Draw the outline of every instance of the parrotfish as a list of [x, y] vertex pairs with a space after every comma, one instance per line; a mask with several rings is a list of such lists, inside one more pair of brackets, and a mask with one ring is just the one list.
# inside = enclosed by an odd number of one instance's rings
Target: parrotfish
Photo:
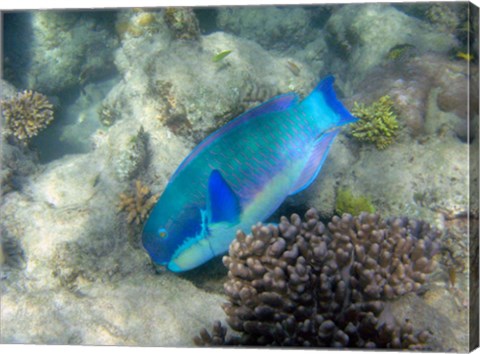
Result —
[[293, 195], [307, 188], [316, 178], [327, 156], [329, 150], [342, 125], [354, 122], [358, 119], [353, 117], [337, 98], [333, 88], [334, 78], [328, 75], [302, 102], [294, 92], [278, 96], [242, 114], [213, 133], [200, 143], [183, 161], [172, 176], [144, 226], [142, 236], [143, 245], [155, 264], [165, 266], [174, 273], [190, 270], [227, 251], [238, 230], [248, 231], [251, 226], [268, 218], [288, 196]]

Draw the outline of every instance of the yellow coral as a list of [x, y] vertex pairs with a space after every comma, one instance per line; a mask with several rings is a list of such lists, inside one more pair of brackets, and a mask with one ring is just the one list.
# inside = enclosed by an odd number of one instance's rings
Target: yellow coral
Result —
[[393, 111], [393, 100], [388, 96], [384, 96], [370, 106], [366, 106], [362, 104], [354, 103], [354, 107], [351, 112], [355, 116], [359, 118], [359, 121], [351, 125], [351, 135], [359, 140], [374, 143], [378, 149], [384, 149], [392, 143], [396, 135], [399, 128], [396, 115]]
[[15, 97], [1, 102], [2, 113], [6, 121], [6, 125], [8, 133], [12, 134], [19, 140], [25, 143], [48, 125], [53, 119], [53, 105], [48, 101], [47, 97], [39, 93], [29, 90], [17, 93]]
[[135, 180], [135, 192], [132, 194], [128, 194], [122, 193], [119, 195], [120, 199], [118, 206], [118, 212], [123, 211], [127, 212], [127, 217], [126, 219], [129, 224], [135, 221], [136, 224], [138, 225], [144, 221], [148, 215], [149, 212], [158, 199], [159, 195], [152, 195], [148, 186], [143, 185], [140, 180]]

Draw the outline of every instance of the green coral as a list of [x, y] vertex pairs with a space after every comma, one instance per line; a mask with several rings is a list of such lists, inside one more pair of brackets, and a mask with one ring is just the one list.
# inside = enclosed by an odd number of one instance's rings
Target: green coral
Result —
[[363, 212], [375, 213], [375, 208], [371, 202], [367, 197], [363, 196], [356, 196], [348, 189], [339, 189], [337, 192], [335, 208], [336, 213], [340, 215], [347, 213], [353, 215], [358, 215]]
[[360, 119], [359, 121], [351, 125], [351, 135], [359, 140], [374, 143], [378, 149], [384, 149], [393, 142], [399, 127], [396, 114], [393, 111], [393, 100], [387, 95], [382, 97], [371, 105], [369, 106], [355, 102], [352, 110], [352, 114]]

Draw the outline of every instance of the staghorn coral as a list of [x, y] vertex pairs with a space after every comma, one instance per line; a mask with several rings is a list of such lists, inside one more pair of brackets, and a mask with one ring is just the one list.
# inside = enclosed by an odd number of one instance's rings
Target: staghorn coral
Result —
[[252, 234], [246, 235], [240, 231], [223, 260], [229, 270], [228, 279], [224, 286], [229, 302], [223, 305], [227, 318], [227, 322], [233, 330], [240, 332], [240, 336], [226, 336], [226, 329], [217, 321], [211, 334], [204, 329], [193, 341], [198, 345], [254, 345], [383, 348], [402, 348], [417, 349], [424, 348], [429, 337], [427, 331], [415, 331], [409, 322], [397, 323], [389, 313], [389, 301], [409, 292], [418, 292], [435, 266], [432, 256], [438, 251], [437, 237], [440, 233], [424, 222], [402, 218], [394, 218], [384, 221], [377, 215], [363, 213], [357, 217], [346, 214], [341, 217], [333, 217], [327, 228], [320, 220], [316, 210], [310, 209], [305, 215], [305, 221], [294, 213], [289, 219], [282, 217], [279, 226], [258, 224], [252, 227]]
[[135, 221], [136, 224], [138, 225], [145, 220], [150, 210], [156, 202], [159, 196], [158, 194], [152, 195], [149, 188], [141, 183], [141, 181], [137, 180], [135, 182], [135, 194], [129, 194], [121, 193], [119, 197], [120, 197], [120, 202], [118, 206], [118, 211], [123, 211], [127, 212], [127, 216], [126, 220], [129, 224]]
[[351, 135], [359, 140], [374, 143], [378, 149], [383, 149], [392, 143], [398, 129], [398, 123], [396, 118], [396, 114], [392, 111], [393, 105], [392, 99], [388, 96], [384, 96], [368, 107], [362, 104], [354, 103], [354, 107], [352, 110], [352, 114], [361, 120], [351, 125]]
[[48, 125], [53, 119], [53, 105], [48, 101], [47, 97], [39, 93], [30, 90], [26, 90], [18, 93], [16, 96], [1, 102], [2, 113], [6, 121], [6, 125], [9, 133], [16, 137], [20, 141], [25, 143]]

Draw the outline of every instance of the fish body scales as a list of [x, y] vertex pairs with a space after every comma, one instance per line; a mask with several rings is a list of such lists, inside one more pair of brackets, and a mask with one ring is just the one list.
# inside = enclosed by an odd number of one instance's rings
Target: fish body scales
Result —
[[263, 221], [275, 211], [289, 194], [293, 194], [307, 187], [317, 175], [340, 126], [356, 120], [337, 100], [333, 91], [333, 78], [329, 77], [321, 82], [309, 97], [299, 103], [295, 94], [279, 96], [237, 118], [208, 137], [185, 159], [174, 174], [145, 224], [142, 237], [144, 246], [155, 263], [165, 265], [172, 271], [183, 271], [191, 269], [226, 251], [238, 228], [247, 231], [255, 222]]

